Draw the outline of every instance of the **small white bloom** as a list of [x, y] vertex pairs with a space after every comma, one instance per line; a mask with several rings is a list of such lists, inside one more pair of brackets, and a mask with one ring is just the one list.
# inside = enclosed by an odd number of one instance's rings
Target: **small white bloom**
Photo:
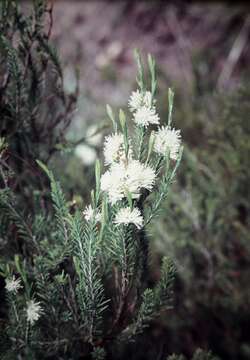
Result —
[[128, 163], [127, 167], [125, 167], [125, 181], [127, 186], [130, 193], [136, 193], [142, 188], [149, 190], [152, 190], [152, 188], [154, 184], [156, 176], [155, 172], [151, 167], [144, 164], [143, 164], [137, 160], [133, 160]]
[[36, 302], [33, 300], [31, 300], [27, 302], [27, 307], [26, 311], [27, 313], [27, 319], [30, 323], [32, 325], [39, 319], [43, 312], [41, 305], [40, 307], [40, 302]]
[[97, 157], [97, 154], [95, 150], [89, 146], [84, 144], [80, 144], [76, 146], [75, 151], [75, 155], [81, 160], [84, 165], [88, 166], [94, 163]]
[[134, 119], [133, 119], [136, 124], [140, 126], [144, 126], [146, 127], [150, 125], [151, 124], [159, 124], [159, 117], [154, 107], [153, 108], [149, 108], [149, 107], [144, 106], [140, 108], [134, 113]]
[[[125, 160], [125, 152], [124, 139], [122, 134], [116, 133], [106, 137], [104, 143], [104, 151], [105, 165], [109, 165], [116, 162], [120, 162], [121, 160]], [[131, 157], [132, 154], [131, 147], [130, 147], [128, 156]]]
[[129, 100], [128, 104], [131, 111], [132, 112], [136, 111], [140, 108], [144, 106], [150, 108], [152, 107], [153, 103], [152, 95], [150, 91], [146, 91], [144, 94], [139, 90], [135, 90], [137, 91], [133, 91], [129, 99]]
[[129, 223], [133, 223], [139, 230], [142, 227], [143, 223], [143, 218], [138, 208], [135, 208], [131, 210], [130, 207], [125, 207], [127, 208], [121, 208], [116, 215], [114, 222], [117, 224], [123, 224], [128, 225]]
[[93, 209], [91, 205], [88, 205], [83, 212], [84, 217], [86, 220], [87, 221], [91, 221], [95, 220], [97, 222], [101, 220], [101, 213], [98, 211]]
[[124, 194], [122, 189], [123, 183], [122, 184], [123, 178], [123, 169], [119, 167], [123, 165], [119, 164], [114, 164], [111, 169], [105, 172], [101, 177], [101, 189], [102, 191], [107, 192], [109, 200], [109, 201], [113, 204], [120, 200], [124, 197]]
[[173, 127], [172, 129], [168, 126], [164, 127], [161, 127], [157, 132], [155, 136], [154, 150], [158, 153], [163, 155], [165, 156], [168, 150], [170, 153], [170, 158], [174, 160], [176, 160], [178, 157], [179, 152], [181, 144], [181, 137], [180, 130], [175, 130]]
[[12, 278], [13, 279], [7, 279], [5, 280], [6, 284], [5, 287], [8, 292], [12, 292], [16, 294], [20, 288], [21, 289], [23, 286], [21, 284], [21, 280], [20, 278], [16, 279], [14, 275]]
[[127, 192], [131, 193], [133, 198], [138, 198], [140, 195], [140, 190], [143, 188], [149, 190], [151, 190], [154, 184], [156, 176], [155, 172], [152, 168], [141, 163], [137, 160], [133, 160], [129, 159], [128, 163], [116, 163], [112, 165], [110, 169], [103, 174], [101, 178], [101, 190], [108, 193], [109, 201], [113, 204], [127, 196]]
[[142, 93], [138, 90], [134, 91], [133, 91], [129, 99], [129, 100], [128, 104], [130, 109], [132, 112], [135, 111], [141, 107], [143, 102], [143, 97]]

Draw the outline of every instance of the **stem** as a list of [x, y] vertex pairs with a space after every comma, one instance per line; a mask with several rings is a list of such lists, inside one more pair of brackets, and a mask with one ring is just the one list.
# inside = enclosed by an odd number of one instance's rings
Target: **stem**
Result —
[[[141, 290], [143, 290], [147, 283], [148, 279], [148, 259], [149, 247], [149, 243], [144, 226], [140, 231], [138, 235], [139, 248], [138, 249], [138, 272], [139, 284], [141, 284]], [[141, 198], [138, 204], [138, 208], [140, 209], [142, 215], [144, 216], [144, 213], [143, 204], [149, 193], [147, 190], [142, 197], [141, 195]]]
[[29, 324], [28, 319], [26, 322], [26, 326], [25, 339], [26, 344], [28, 344], [29, 329]]
[[145, 135], [145, 129], [144, 127], [140, 127], [139, 130], [139, 136], [138, 134], [139, 140], [139, 144], [138, 155], [138, 159], [140, 162], [143, 154], [143, 147]]
[[16, 319], [17, 322], [19, 322], [19, 318], [16, 307], [15, 302], [15, 300], [13, 300], [13, 308]]

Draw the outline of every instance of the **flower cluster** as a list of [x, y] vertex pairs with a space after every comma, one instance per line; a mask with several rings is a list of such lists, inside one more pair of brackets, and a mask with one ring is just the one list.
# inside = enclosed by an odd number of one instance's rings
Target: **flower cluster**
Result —
[[[132, 146], [132, 140], [128, 137], [126, 132], [119, 132], [115, 125], [115, 132], [104, 139], [104, 164], [110, 168], [101, 176], [100, 183], [100, 189], [107, 194], [108, 201], [113, 205], [127, 198], [131, 197], [132, 200], [139, 199], [143, 189], [151, 192], [156, 180], [156, 173], [153, 167], [148, 165], [148, 161], [144, 163], [134, 158]], [[147, 128], [150, 124], [159, 125], [159, 117], [156, 111], [155, 104], [151, 91], [144, 91], [137, 90], [131, 93], [128, 104], [130, 110], [133, 114], [133, 120], [137, 126]], [[180, 130], [172, 129], [169, 124], [168, 126], [159, 127], [153, 136], [154, 140], [152, 149], [160, 156], [169, 156], [172, 160], [177, 160], [181, 144], [181, 139]], [[140, 210], [135, 207], [131, 206], [121, 208], [117, 213], [114, 220], [115, 224], [126, 224], [133, 223], [138, 229], [142, 227], [143, 223], [143, 218]], [[93, 220], [100, 221], [100, 213], [89, 205], [83, 213], [87, 221]], [[121, 126], [124, 131], [124, 124]]]
[[136, 91], [133, 91], [129, 99], [129, 102], [128, 102], [131, 112], [137, 111], [139, 109], [144, 106], [148, 108], [149, 108], [154, 104], [154, 100], [150, 91], [147, 91], [144, 93], [137, 89]]
[[155, 110], [155, 108], [151, 108], [144, 106], [143, 106], [136, 111], [134, 115], [134, 120], [137, 125], [146, 127], [150, 125], [151, 124], [159, 124], [159, 117]]
[[164, 156], [169, 152], [170, 159], [177, 160], [179, 152], [181, 145], [181, 139], [180, 130], [171, 129], [169, 126], [165, 126], [167, 127], [163, 127], [159, 128], [155, 136], [154, 150], [159, 154]]
[[[40, 302], [36, 302], [33, 300], [31, 300], [27, 302], [26, 313], [27, 317], [27, 321], [32, 325], [39, 319], [43, 312], [41, 305], [40, 307]], [[14, 275], [11, 280], [10, 278], [5, 280], [6, 284], [5, 287], [7, 292], [12, 293], [16, 295], [21, 288], [24, 288], [21, 284], [21, 280], [20, 278], [16, 279]]]
[[17, 294], [18, 290], [22, 288], [21, 281], [21, 279], [20, 278], [16, 279], [14, 275], [12, 278], [13, 279], [7, 279], [5, 280], [6, 284], [5, 287], [7, 291], [11, 293], [11, 292], [15, 294]]
[[27, 310], [26, 308], [27, 318], [28, 322], [32, 325], [38, 320], [43, 312], [41, 305], [40, 307], [40, 302], [36, 302], [33, 300], [31, 300], [27, 302]]
[[152, 189], [155, 181], [156, 175], [154, 170], [149, 166], [147, 166], [137, 160], [130, 159], [129, 161], [117, 163], [112, 165], [110, 169], [103, 174], [101, 178], [101, 187], [102, 191], [107, 192], [109, 200], [113, 205], [118, 201], [126, 197], [129, 192], [133, 198], [139, 198], [141, 189], [153, 190]]
[[117, 224], [123, 224], [128, 225], [129, 223], [133, 223], [139, 230], [142, 227], [143, 223], [143, 218], [139, 209], [137, 208], [130, 209], [130, 207], [125, 207], [127, 208], [122, 208], [117, 212], [114, 223], [115, 222]]
[[[126, 161], [125, 160], [126, 158], [123, 134], [119, 133], [115, 133], [110, 135], [105, 138], [104, 145], [104, 153], [105, 165], [110, 165], [116, 162]], [[132, 156], [131, 145], [130, 147], [128, 157], [131, 158]]]
[[159, 120], [160, 120], [155, 107], [155, 103], [152, 96], [151, 92], [147, 91], [144, 93], [138, 90], [133, 92], [129, 100], [129, 106], [130, 110], [134, 113], [134, 117], [133, 119], [137, 126], [147, 127], [151, 124], [159, 125]]
[[94, 208], [90, 205], [88, 205], [83, 212], [84, 217], [86, 221], [95, 221], [97, 222], [101, 220], [101, 214], [98, 210], [92, 209]]

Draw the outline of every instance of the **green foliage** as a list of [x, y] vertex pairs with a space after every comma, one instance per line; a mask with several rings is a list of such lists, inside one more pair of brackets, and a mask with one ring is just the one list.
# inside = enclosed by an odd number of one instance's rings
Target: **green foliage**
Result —
[[166, 199], [168, 194], [168, 190], [174, 178], [182, 157], [182, 149], [181, 151], [178, 160], [172, 170], [170, 172], [169, 165], [169, 159], [168, 157], [166, 161], [167, 163], [166, 165], [167, 169], [166, 174], [164, 174], [159, 185], [158, 190], [155, 194], [155, 196], [154, 200], [147, 211], [146, 216], [145, 223], [148, 224], [151, 222], [152, 218], [156, 216], [161, 208], [162, 202]]
[[[1, 349], [6, 357], [16, 354], [26, 358], [43, 359], [58, 357], [79, 359], [91, 355], [93, 359], [105, 359], [112, 353], [120, 350], [120, 345], [126, 346], [129, 340], [135, 341], [145, 328], [163, 312], [168, 310], [171, 303], [175, 269], [173, 262], [168, 258], [163, 258], [160, 278], [155, 286], [150, 286], [148, 282], [149, 270], [148, 262], [149, 252], [149, 241], [146, 228], [162, 205], [156, 192], [161, 191], [161, 200], [165, 198], [180, 162], [181, 153], [177, 162], [171, 160], [169, 155], [165, 156], [153, 154], [152, 129], [144, 127], [143, 136], [148, 142], [141, 141], [141, 148], [137, 159], [140, 166], [153, 162], [148, 170], [158, 175], [155, 187], [156, 196], [149, 197], [150, 190], [143, 191], [135, 196], [127, 189], [122, 199], [113, 204], [108, 197], [109, 193], [102, 190], [101, 164], [97, 161], [95, 167], [95, 188], [88, 193], [92, 204], [83, 212], [79, 206], [68, 203], [59, 182], [55, 178], [53, 174], [41, 160], [37, 160], [36, 164], [48, 177], [50, 184], [50, 200], [44, 195], [36, 207], [27, 214], [15, 193], [8, 185], [8, 175], [4, 167], [2, 171], [3, 185], [0, 191], [0, 205], [2, 222], [1, 235], [9, 244], [0, 260], [1, 273], [7, 282], [12, 281], [13, 289], [5, 287], [6, 299], [5, 306], [8, 310], [4, 327], [10, 349]], [[128, 165], [130, 147], [138, 142], [138, 134], [131, 136], [128, 131], [127, 118], [122, 110], [119, 114], [119, 124], [115, 119], [110, 108], [108, 108], [109, 115], [115, 128], [122, 134], [123, 142], [122, 146], [125, 156], [124, 160]], [[120, 223], [115, 220], [120, 209], [138, 210], [141, 220], [148, 220], [139, 224], [131, 220]], [[154, 60], [149, 56], [149, 65], [151, 72], [151, 88], [156, 86]], [[35, 16], [39, 24], [44, 8], [39, 6]], [[4, 160], [6, 145], [1, 141], [1, 155]], [[20, 281], [23, 288], [14, 289]], [[139, 159], [144, 162], [147, 154], [147, 163], [139, 163]], [[143, 67], [140, 61], [140, 72]], [[39, 25], [37, 31], [42, 31]], [[37, 7], [43, 3], [39, 1]]]
[[104, 349], [100, 347], [98, 347], [94, 349], [91, 355], [92, 355], [93, 360], [104, 360], [106, 356], [106, 353]]
[[[41, 190], [45, 188], [45, 180], [39, 176], [39, 170], [35, 160], [39, 159], [46, 163], [57, 150], [60, 144], [65, 143], [65, 132], [71, 122], [71, 114], [75, 107], [77, 96], [77, 91], [73, 94], [65, 94], [63, 80], [63, 74], [59, 58], [49, 39], [52, 22], [51, 10], [45, 0], [34, 0], [33, 8], [30, 14], [24, 15], [19, 1], [15, 0], [11, 1], [1, 0], [0, 17], [0, 110], [1, 115], [0, 136], [5, 138], [8, 145], [4, 162], [1, 162], [1, 166], [6, 172], [10, 166], [16, 175], [15, 182], [12, 187], [21, 197], [25, 199], [24, 206], [35, 206], [32, 202], [32, 195], [33, 187]], [[45, 20], [50, 22], [48, 31], [44, 26]]]
[[161, 276], [160, 280], [157, 285], [153, 290], [148, 288], [143, 292], [141, 305], [140, 305], [137, 316], [135, 320], [129, 327], [124, 330], [122, 335], [131, 339], [136, 335], [142, 333], [144, 329], [148, 326], [149, 322], [155, 318], [155, 314], [159, 314], [162, 309], [168, 309], [171, 303], [172, 297], [172, 290], [173, 282], [175, 274], [175, 267], [172, 261], [165, 257], [163, 260], [161, 271]]
[[93, 338], [98, 332], [99, 325], [102, 318], [102, 314], [107, 307], [107, 301], [104, 296], [104, 290], [100, 276], [98, 273], [98, 261], [97, 263], [98, 251], [98, 235], [95, 227], [87, 223], [83, 224], [82, 214], [77, 213], [72, 217], [70, 226], [72, 241], [75, 241], [76, 256], [74, 260], [77, 274], [79, 278], [79, 283], [77, 287], [77, 296], [81, 311], [82, 319], [87, 331], [87, 338], [90, 343], [93, 343]]
[[60, 185], [54, 178], [53, 173], [50, 171], [48, 169], [43, 163], [37, 160], [38, 165], [41, 167], [48, 176], [50, 180], [51, 186], [51, 195], [55, 212], [55, 214], [57, 222], [57, 227], [60, 234], [59, 235], [59, 240], [64, 246], [68, 246], [69, 239], [67, 219], [69, 211], [69, 207], [65, 199], [65, 197]]
[[[194, 354], [192, 358], [192, 360], [219, 360], [219, 358], [218, 357], [213, 355], [210, 351], [208, 352], [205, 351], [200, 349], [197, 349]], [[167, 360], [184, 360], [187, 358], [182, 355], [172, 355], [168, 357], [167, 356]]]
[[[186, 109], [178, 109], [176, 116], [182, 124], [184, 113], [186, 118], [184, 130], [188, 142], [185, 146], [185, 154], [183, 158], [183, 171], [168, 199], [165, 216], [155, 224], [154, 233], [160, 251], [169, 255], [175, 259], [180, 283], [176, 295], [181, 302], [177, 309], [174, 317], [166, 325], [169, 332], [174, 331], [178, 334], [176, 346], [182, 351], [187, 351], [183, 346], [183, 337], [190, 339], [190, 334], [195, 334], [194, 347], [203, 344], [229, 359], [234, 359], [240, 356], [247, 360], [244, 350], [246, 342], [244, 329], [249, 320], [250, 309], [248, 280], [249, 276], [249, 256], [250, 252], [249, 231], [249, 182], [250, 177], [249, 166], [249, 141], [250, 129], [247, 115], [249, 111], [249, 86], [236, 89], [231, 95], [213, 95], [206, 93]], [[203, 329], [197, 334], [197, 328]]]

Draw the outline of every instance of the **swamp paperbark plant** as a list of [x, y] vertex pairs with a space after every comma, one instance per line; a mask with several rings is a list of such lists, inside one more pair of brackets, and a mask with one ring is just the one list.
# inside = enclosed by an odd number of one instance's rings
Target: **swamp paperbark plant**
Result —
[[[18, 0], [1, 0], [0, 5], [0, 111], [1, 115], [0, 130], [0, 137], [4, 137], [8, 145], [5, 155], [1, 160], [1, 166], [6, 170], [10, 168], [18, 175], [13, 179], [9, 178], [10, 186], [25, 199], [24, 206], [31, 205], [32, 191], [44, 188], [44, 181], [38, 176], [39, 172], [35, 159], [39, 159], [46, 163], [54, 152], [65, 144], [65, 132], [69, 125], [72, 117], [72, 112], [75, 108], [77, 97], [77, 90], [71, 94], [67, 94], [64, 90], [63, 72], [61, 67], [59, 58], [55, 49], [51, 44], [50, 37], [53, 20], [52, 9], [45, 0], [34, 0], [32, 13], [25, 15], [22, 11], [22, 6]], [[47, 22], [48, 26], [43, 25]]]
[[12, 225], [18, 228], [17, 236], [21, 236], [26, 245], [26, 256], [18, 255], [7, 264], [2, 261], [2, 274], [6, 279], [6, 288], [9, 312], [9, 317], [6, 325], [9, 347], [6, 351], [6, 356], [15, 353], [36, 358], [47, 358], [51, 356], [71, 357], [75, 359], [91, 353], [94, 359], [104, 359], [107, 353], [109, 357], [114, 348], [119, 348], [120, 343], [134, 340], [159, 313], [171, 305], [172, 289], [175, 267], [171, 259], [165, 257], [162, 262], [161, 277], [154, 288], [148, 288], [148, 243], [147, 226], [159, 213], [162, 202], [166, 197], [180, 162], [182, 151], [180, 133], [171, 128], [173, 100], [173, 92], [169, 90], [169, 115], [166, 120], [166, 124], [161, 124], [156, 109], [155, 92], [156, 88], [155, 65], [154, 59], [149, 55], [148, 62], [151, 78], [151, 91], [146, 91], [141, 58], [136, 54], [139, 67], [138, 83], [139, 89], [130, 96], [129, 104], [134, 130], [130, 136], [125, 113], [121, 109], [117, 122], [111, 107], [107, 107], [108, 115], [112, 122], [113, 133], [104, 140], [104, 163], [109, 168], [102, 173], [101, 164], [97, 160], [95, 168], [96, 187], [90, 192], [91, 204], [84, 210], [69, 207], [59, 183], [55, 179], [51, 171], [40, 160], [38, 163], [48, 176], [51, 184], [51, 195], [54, 206], [54, 217], [43, 212], [35, 214], [31, 227], [27, 230], [6, 188], [1, 193], [1, 208], [8, 209], [2, 231]]

